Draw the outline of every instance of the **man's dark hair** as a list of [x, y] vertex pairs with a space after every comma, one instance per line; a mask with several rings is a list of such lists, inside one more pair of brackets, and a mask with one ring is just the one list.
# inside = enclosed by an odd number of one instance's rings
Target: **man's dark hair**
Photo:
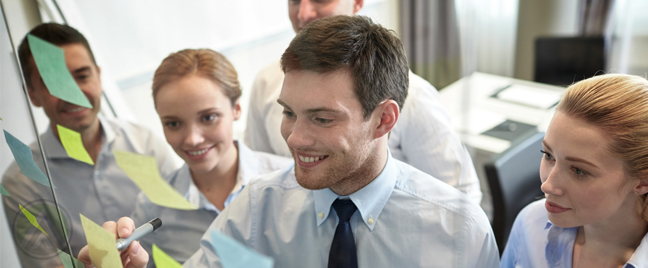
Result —
[[[88, 42], [84, 36], [75, 29], [69, 26], [55, 23], [44, 23], [32, 29], [28, 34], [35, 36], [55, 45], [60, 46], [70, 44], [82, 44], [88, 51], [92, 61], [96, 66], [96, 62], [93, 54]], [[31, 88], [31, 76], [34, 66], [31, 66], [30, 58], [32, 57], [32, 53], [30, 49], [27, 36], [25, 36], [22, 41], [18, 49], [18, 53], [24, 77], [28, 87]]]
[[409, 70], [405, 52], [401, 43], [393, 31], [373, 22], [370, 18], [363, 16], [333, 16], [314, 21], [300, 31], [287, 48], [281, 58], [281, 65], [284, 73], [296, 70], [305, 70], [320, 73], [326, 73], [348, 68], [354, 81], [354, 89], [363, 109], [363, 117], [367, 121], [376, 107], [382, 102], [388, 99], [393, 99], [401, 109], [407, 96], [409, 82], [408, 78]]

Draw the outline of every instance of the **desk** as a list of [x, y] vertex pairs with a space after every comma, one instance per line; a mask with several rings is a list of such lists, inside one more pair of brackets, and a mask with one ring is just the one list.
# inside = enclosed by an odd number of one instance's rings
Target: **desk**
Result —
[[[481, 205], [490, 218], [492, 214], [492, 202], [484, 168], [484, 164], [498, 154], [509, 148], [513, 139], [504, 139], [483, 134], [488, 130], [498, 126], [507, 120], [518, 122], [542, 132], [546, 131], [555, 109], [553, 105], [562, 95], [565, 88], [522, 80], [476, 72], [453, 83], [440, 91], [440, 98], [445, 107], [450, 113], [455, 131], [458, 133], [471, 154], [484, 196]], [[509, 91], [506, 95], [502, 93], [509, 89], [515, 89], [516, 92]], [[538, 162], [541, 156], [538, 152]]]

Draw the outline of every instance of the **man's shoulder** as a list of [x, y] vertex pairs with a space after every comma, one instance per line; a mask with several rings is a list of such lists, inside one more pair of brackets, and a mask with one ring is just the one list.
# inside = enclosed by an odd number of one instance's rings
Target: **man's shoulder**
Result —
[[[266, 189], [271, 188], [277, 188], [283, 190], [287, 190], [303, 188], [297, 183], [294, 172], [294, 163], [285, 167], [266, 174], [261, 176], [254, 180], [249, 183], [247, 187], [250, 187], [251, 194], [255, 195], [265, 191]], [[274, 192], [277, 194], [282, 194], [278, 193]]]
[[[418, 203], [421, 210], [441, 212], [450, 214], [468, 221], [474, 221], [480, 223], [488, 223], [488, 219], [479, 205], [470, 200], [468, 196], [450, 185], [407, 164], [396, 160], [396, 164], [399, 170], [399, 177], [396, 183], [395, 189], [393, 194], [401, 195]], [[455, 220], [453, 219], [447, 218], [447, 220]]]
[[110, 129], [117, 134], [125, 134], [126, 137], [145, 137], [152, 134], [152, 131], [145, 127], [136, 123], [127, 120], [115, 118], [102, 118], [103, 125], [107, 125]]

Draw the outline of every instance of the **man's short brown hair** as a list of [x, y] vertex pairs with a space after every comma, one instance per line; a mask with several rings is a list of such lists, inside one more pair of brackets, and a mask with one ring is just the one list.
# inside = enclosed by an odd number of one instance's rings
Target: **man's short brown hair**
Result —
[[363, 16], [349, 16], [339, 15], [320, 19], [313, 22], [299, 32], [282, 55], [281, 64], [284, 73], [297, 70], [304, 70], [325, 73], [345, 69], [349, 70], [354, 81], [354, 91], [362, 106], [364, 119], [368, 119], [376, 107], [385, 100], [393, 99], [401, 109], [407, 96], [409, 82], [408, 78], [409, 70], [405, 52], [401, 43], [393, 31], [373, 22], [370, 18]]
[[[88, 42], [86, 38], [79, 32], [70, 26], [56, 23], [44, 23], [32, 29], [29, 33], [30, 34], [44, 40], [57, 46], [60, 46], [70, 44], [82, 44], [88, 51], [92, 61], [96, 66], [96, 61]], [[31, 75], [35, 66], [32, 66], [30, 60], [32, 57], [32, 53], [29, 44], [27, 36], [25, 36], [18, 48], [18, 54], [23, 74], [25, 78], [28, 88], [32, 88], [31, 81]]]

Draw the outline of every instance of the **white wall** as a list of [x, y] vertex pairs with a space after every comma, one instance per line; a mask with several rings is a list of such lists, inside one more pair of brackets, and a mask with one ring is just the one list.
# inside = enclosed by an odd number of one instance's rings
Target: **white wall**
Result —
[[[4, 129], [28, 145], [36, 140], [36, 136], [29, 111], [29, 105], [22, 87], [22, 83], [5, 23], [3, 18], [0, 22], [0, 117], [4, 120], [0, 121], [0, 128]], [[0, 204], [0, 267], [20, 267], [9, 226], [4, 211], [4, 206]], [[30, 8], [28, 1], [18, 3], [14, 2], [10, 3], [3, 1], [6, 14], [14, 15], [8, 19], [12, 26], [16, 25], [16, 33], [30, 28], [28, 23], [37, 21], [24, 8]], [[5, 170], [13, 161], [13, 156], [5, 141], [4, 132], [0, 130], [0, 174], [4, 174]], [[12, 32], [14, 39], [22, 37]]]

